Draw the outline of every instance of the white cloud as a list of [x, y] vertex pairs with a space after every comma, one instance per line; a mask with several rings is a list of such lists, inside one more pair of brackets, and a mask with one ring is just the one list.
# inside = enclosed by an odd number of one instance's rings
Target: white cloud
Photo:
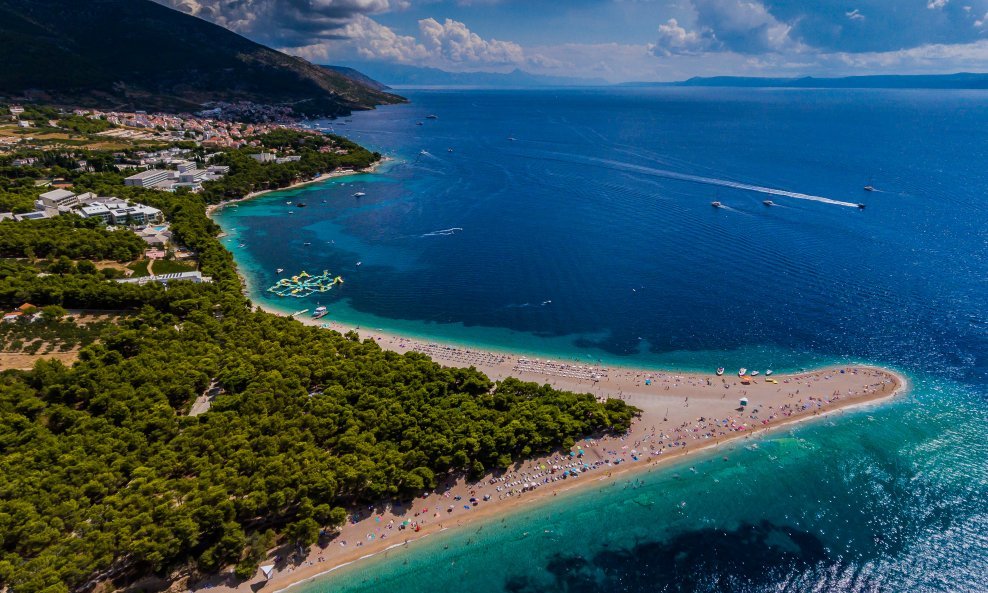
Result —
[[525, 62], [525, 56], [522, 47], [516, 43], [494, 39], [486, 40], [469, 30], [465, 24], [448, 18], [442, 24], [432, 18], [419, 20], [419, 25], [421, 41], [434, 57], [440, 57], [445, 61], [456, 63], [495, 64], [521, 64]]
[[943, 9], [949, 2], [949, 0], [929, 0], [927, 3], [927, 8], [932, 10]]
[[653, 51], [658, 55], [670, 56], [675, 54], [682, 55], [688, 55], [697, 54], [710, 48], [712, 39], [696, 31], [688, 31], [678, 23], [677, 19], [672, 18], [658, 27], [658, 41], [653, 47]]

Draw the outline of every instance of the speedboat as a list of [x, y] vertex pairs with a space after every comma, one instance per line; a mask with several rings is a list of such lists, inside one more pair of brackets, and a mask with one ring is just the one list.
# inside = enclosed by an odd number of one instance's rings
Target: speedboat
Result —
[[716, 374], [717, 376], [721, 376], [724, 374], [725, 370], [723, 367], [719, 367], [718, 369], [717, 367]]
[[747, 373], [747, 369], [743, 367], [739, 369], [738, 374], [739, 377], [743, 376]]
[[312, 243], [310, 242], [304, 242], [303, 245], [306, 246], [311, 246]]
[[454, 151], [452, 147], [451, 147], [447, 149], [447, 152], [452, 153]]
[[426, 116], [426, 119], [430, 119], [434, 120], [438, 119], [438, 116], [433, 114], [431, 114]]
[[767, 376], [771, 376], [773, 373], [774, 372], [770, 369], [768, 369], [765, 371], [765, 375]]
[[723, 208], [723, 206], [721, 202], [717, 201], [713, 201], [712, 203], [711, 201], [711, 206], [715, 208]]
[[875, 188], [871, 185], [867, 185], [863, 187], [864, 191], [867, 191], [871, 192], [875, 191]]
[[421, 122], [417, 122], [416, 126], [423, 126], [424, 124], [424, 123], [420, 121]]
[[857, 204], [858, 209], [862, 210], [866, 208], [866, 205], [862, 203], [858, 203], [860, 204]]
[[759, 371], [755, 370], [754, 370], [750, 373], [752, 377], [759, 375]]
[[358, 261], [356, 264], [357, 267], [358, 265], [358, 267], [362, 265], [362, 261]]
[[360, 191], [356, 192], [352, 195], [356, 198], [359, 198], [364, 196], [367, 194], [364, 192], [358, 192]]
[[300, 207], [306, 207], [306, 204], [303, 202], [299, 202], [295, 204], [297, 205], [295, 206]]
[[281, 274], [279, 273], [283, 272], [283, 268], [277, 268], [276, 270], [276, 274], [277, 273]]
[[775, 205], [775, 203], [771, 200], [764, 200], [763, 203], [766, 206], [770, 207]]

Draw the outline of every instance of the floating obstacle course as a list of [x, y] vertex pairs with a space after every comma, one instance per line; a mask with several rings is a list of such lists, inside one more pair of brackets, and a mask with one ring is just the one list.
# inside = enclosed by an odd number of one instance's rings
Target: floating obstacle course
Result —
[[335, 286], [344, 282], [341, 276], [332, 276], [327, 270], [316, 276], [303, 271], [298, 274], [289, 278], [281, 278], [267, 290], [281, 297], [305, 298], [315, 293], [327, 292]]

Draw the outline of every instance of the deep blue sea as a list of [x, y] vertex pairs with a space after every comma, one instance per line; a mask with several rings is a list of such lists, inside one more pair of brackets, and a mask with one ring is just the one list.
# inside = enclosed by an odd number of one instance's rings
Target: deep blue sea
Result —
[[[594, 488], [461, 532], [440, 535], [355, 565], [305, 588], [305, 592], [752, 591], [988, 591], [988, 103], [988, 92], [887, 90], [591, 89], [507, 91], [465, 90], [403, 91], [412, 103], [316, 124], [380, 151], [392, 159], [378, 172], [265, 196], [217, 215], [254, 297], [288, 312], [327, 304], [334, 319], [431, 339], [614, 364], [708, 370], [717, 366], [789, 369], [842, 360], [870, 361], [900, 369], [914, 382], [908, 399], [767, 437], [755, 446], [691, 462], [696, 472], [673, 467], [647, 475], [641, 483]], [[304, 270], [342, 275], [345, 285], [305, 299], [280, 298], [264, 290], [277, 280]]]

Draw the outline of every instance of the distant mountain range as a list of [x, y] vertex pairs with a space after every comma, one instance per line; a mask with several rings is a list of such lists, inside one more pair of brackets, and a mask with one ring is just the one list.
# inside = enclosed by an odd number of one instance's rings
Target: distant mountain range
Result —
[[267, 105], [288, 105], [301, 115], [337, 115], [404, 100], [354, 76], [349, 77], [257, 44], [219, 26], [147, 0], [0, 0], [0, 98], [17, 99], [28, 96], [42, 102], [79, 106], [178, 111], [197, 111], [204, 102], [244, 100]]
[[[505, 73], [483, 72], [451, 72], [435, 68], [367, 61], [349, 64], [360, 72], [389, 86], [436, 86], [483, 87], [487, 88], [504, 87], [524, 88], [528, 87], [567, 86], [600, 86], [609, 84], [605, 80], [568, 77], [549, 76], [534, 74], [518, 69]], [[329, 66], [341, 72], [342, 68]]]
[[641, 82], [624, 83], [619, 86], [644, 87], [675, 86], [680, 87], [740, 87], [763, 88], [917, 88], [940, 89], [988, 89], [988, 74], [976, 73], [957, 73], [942, 75], [875, 75], [828, 78], [805, 77], [795, 78], [775, 78], [723, 76], [715, 77], [695, 77], [684, 81], [667, 83]]

